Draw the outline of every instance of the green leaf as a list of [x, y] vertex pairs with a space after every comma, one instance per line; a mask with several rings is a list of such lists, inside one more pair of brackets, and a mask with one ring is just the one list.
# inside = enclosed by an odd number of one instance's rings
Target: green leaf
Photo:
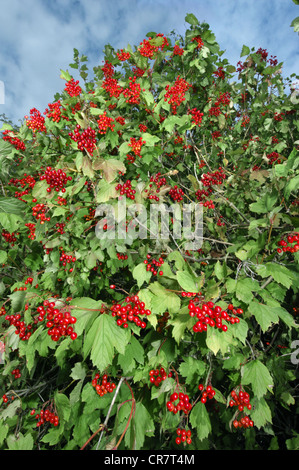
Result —
[[288, 182], [285, 186], [284, 191], [284, 195], [287, 200], [288, 200], [290, 196], [293, 191], [297, 191], [299, 186], [299, 175], [297, 175]]
[[247, 56], [250, 54], [250, 48], [248, 46], [244, 45], [243, 46], [241, 52], [240, 57]]
[[258, 301], [254, 300], [249, 304], [248, 308], [248, 312], [252, 314], [255, 318], [258, 323], [261, 327], [263, 332], [266, 332], [271, 325], [278, 323], [279, 319], [279, 317], [277, 313], [274, 308], [258, 302]]
[[41, 439], [42, 442], [45, 443], [49, 444], [51, 446], [55, 446], [61, 439], [61, 427], [54, 427], [56, 428], [49, 429], [49, 430]]
[[98, 190], [96, 198], [97, 203], [101, 203], [106, 202], [112, 198], [116, 198], [117, 196], [117, 192], [115, 188], [115, 184], [109, 183], [103, 179], [99, 182], [98, 186]]
[[201, 285], [202, 285], [202, 281], [200, 278], [199, 282], [192, 274], [187, 271], [178, 271], [176, 274], [177, 281], [184, 291], [189, 292], [198, 293]]
[[253, 299], [253, 292], [257, 291], [259, 290], [259, 286], [258, 282], [250, 278], [246, 278], [237, 281], [236, 286], [235, 294], [238, 299], [239, 300], [247, 304], [249, 304]]
[[293, 282], [293, 273], [283, 265], [276, 263], [267, 263], [264, 265], [260, 265], [258, 271], [259, 275], [263, 277], [265, 277], [272, 276], [275, 281], [280, 284], [281, 284], [287, 288], [290, 288]]
[[143, 263], [139, 263], [141, 264], [136, 265], [132, 273], [134, 279], [138, 281], [137, 282], [139, 289], [144, 283], [144, 282], [148, 283], [150, 280], [152, 275], [151, 271], [147, 271], [146, 269], [146, 265]]
[[178, 313], [181, 304], [180, 299], [175, 293], [171, 292], [165, 288], [157, 282], [153, 282], [149, 287], [150, 291], [154, 294], [151, 301], [151, 307], [153, 312], [157, 314], [161, 314], [167, 311], [170, 313]]
[[227, 276], [227, 267], [225, 261], [223, 264], [218, 260], [214, 268], [214, 272], [218, 280], [222, 280], [226, 278]]
[[270, 211], [271, 210], [278, 199], [278, 195], [276, 191], [272, 193], [267, 193], [265, 194], [257, 200], [257, 202], [250, 204], [249, 208], [252, 212], [261, 213], [266, 213]]
[[11, 233], [15, 232], [19, 227], [20, 223], [23, 222], [23, 218], [20, 216], [15, 214], [11, 214], [2, 212], [0, 214], [0, 223], [3, 227], [6, 230]]
[[64, 71], [61, 69], [60, 68], [61, 73], [60, 78], [64, 80], [69, 81], [73, 78], [72, 77], [69, 73], [68, 71]]
[[206, 369], [206, 366], [204, 362], [189, 356], [188, 358], [184, 359], [184, 360], [181, 364], [179, 369], [180, 375], [181, 375], [186, 378], [186, 383], [191, 384], [194, 379], [196, 381], [198, 377], [203, 377]]
[[6, 198], [0, 197], [0, 212], [10, 214], [23, 215], [26, 207], [26, 203], [16, 198]]
[[299, 35], [299, 16], [295, 18], [294, 17], [293, 21], [292, 21], [290, 26], [294, 29], [294, 32], [297, 32]]
[[137, 402], [136, 405], [131, 423], [125, 435], [125, 441], [128, 447], [128, 448], [132, 449], [132, 444], [135, 451], [142, 449], [145, 440], [145, 436], [153, 437], [154, 433], [155, 427], [152, 417], [146, 408], [141, 402]]
[[264, 398], [260, 398], [259, 400], [255, 399], [252, 400], [252, 409], [250, 413], [250, 417], [254, 422], [254, 426], [260, 429], [268, 424], [272, 424], [272, 415], [271, 410], [267, 402]]
[[267, 367], [263, 363], [256, 359], [256, 360], [251, 361], [244, 365], [241, 372], [242, 376], [242, 385], [251, 385], [254, 395], [259, 399], [263, 397], [268, 391], [272, 392], [273, 386], [273, 380], [271, 375]]
[[194, 323], [194, 320], [190, 317], [189, 313], [185, 311], [185, 309], [180, 311], [171, 319], [168, 322], [169, 325], [172, 325], [172, 336], [178, 344], [179, 344], [182, 338], [184, 337], [186, 329], [191, 329]]
[[71, 301], [70, 304], [72, 307], [72, 315], [77, 319], [76, 326], [76, 331], [78, 336], [82, 334], [84, 330], [87, 330], [90, 325], [95, 318], [99, 315], [102, 304], [102, 302], [86, 297], [82, 297], [80, 298], [76, 298]]
[[20, 432], [16, 435], [12, 434], [8, 436], [7, 441], [8, 449], [11, 450], [22, 450], [24, 451], [33, 450], [34, 440], [33, 441], [33, 436], [29, 433], [25, 435], [24, 435]]
[[192, 409], [190, 413], [190, 422], [192, 427], [196, 428], [196, 432], [198, 440], [202, 440], [208, 437], [212, 429], [209, 415], [206, 409], [205, 403], [198, 402]]
[[160, 141], [160, 138], [154, 135], [150, 134], [146, 132], [142, 134], [142, 138], [146, 143], [146, 145], [151, 147], [155, 145], [156, 143]]
[[185, 21], [190, 24], [195, 26], [200, 24], [198, 20], [195, 16], [194, 14], [190, 13], [185, 16]]
[[16, 312], [22, 311], [25, 303], [26, 293], [25, 291], [17, 291], [10, 295], [9, 296], [10, 300], [11, 298], [11, 306], [13, 311]]
[[229, 350], [233, 343], [233, 338], [231, 330], [235, 326], [228, 325], [228, 329], [225, 333], [217, 328], [211, 328], [213, 327], [207, 329], [206, 340], [206, 345], [214, 353], [215, 357], [219, 351], [224, 355]]
[[5, 263], [7, 259], [7, 252], [3, 251], [4, 250], [0, 250], [0, 264], [5, 264]]
[[100, 371], [104, 371], [106, 367], [112, 363], [116, 351], [123, 355], [128, 341], [128, 335], [126, 331], [117, 326], [115, 319], [105, 314], [101, 314], [94, 321], [86, 336], [83, 346], [84, 356], [90, 355], [90, 358], [94, 366]]
[[71, 406], [68, 398], [65, 394], [57, 392], [56, 392], [54, 397], [55, 403], [57, 410], [58, 415], [61, 420], [68, 421], [69, 418], [71, 413]]
[[1, 422], [4, 422], [7, 418], [9, 419], [15, 416], [21, 408], [21, 403], [20, 399], [15, 399], [15, 400], [7, 405], [6, 408], [2, 409], [0, 412], [0, 418]]
[[71, 371], [70, 377], [71, 377], [75, 380], [82, 380], [85, 378], [86, 374], [86, 369], [83, 363], [79, 362], [77, 362], [74, 366]]

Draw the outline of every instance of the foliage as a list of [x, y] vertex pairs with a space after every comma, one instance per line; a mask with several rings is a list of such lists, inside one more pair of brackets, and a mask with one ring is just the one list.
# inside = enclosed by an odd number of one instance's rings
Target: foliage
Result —
[[[0, 144], [1, 184], [0, 215], [1, 228], [0, 331], [3, 358], [1, 366], [0, 449], [51, 450], [106, 449], [249, 449], [298, 449], [296, 392], [298, 288], [298, 181], [298, 98], [295, 90], [288, 91], [292, 80], [282, 78], [282, 64], [262, 49], [255, 50], [243, 45], [239, 64], [230, 65], [208, 25], [189, 13], [185, 19], [188, 25], [184, 36], [149, 33], [138, 46], [117, 50], [107, 44], [103, 64], [95, 68], [93, 80], [88, 77], [87, 57], [74, 50], [74, 61], [70, 66], [81, 78], [77, 81], [68, 70], [60, 72], [65, 86], [43, 113], [33, 108], [18, 129], [4, 123]], [[189, 250], [188, 237], [159, 239], [134, 236], [137, 220], [134, 203], [149, 209], [162, 203], [182, 208], [191, 203], [203, 209], [202, 247]], [[100, 210], [114, 208], [125, 236], [112, 240], [107, 237], [109, 221]], [[125, 202], [129, 213], [117, 212], [119, 201]]]

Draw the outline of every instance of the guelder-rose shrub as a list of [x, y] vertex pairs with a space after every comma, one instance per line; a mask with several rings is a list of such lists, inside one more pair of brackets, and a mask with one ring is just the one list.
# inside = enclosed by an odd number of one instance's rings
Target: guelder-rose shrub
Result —
[[[298, 255], [299, 243], [298, 212], [298, 96], [291, 86], [295, 76], [283, 78], [283, 64], [261, 47], [256, 50], [243, 45], [238, 65], [230, 65], [208, 25], [189, 13], [185, 19], [188, 26], [184, 35], [150, 33], [136, 46], [116, 50], [108, 44], [103, 56], [90, 79], [85, 57], [74, 48], [73, 77], [68, 70], [61, 71], [62, 89], [44, 111], [32, 108], [19, 127], [4, 122], [0, 144], [1, 180], [0, 215], [1, 230], [0, 327], [1, 364], [0, 449], [52, 450], [107, 449], [111, 450], [290, 449], [299, 447], [296, 430], [296, 383], [298, 323]], [[174, 219], [170, 213], [169, 238], [157, 239], [150, 236], [149, 227], [145, 237], [132, 236], [139, 228], [132, 204], [141, 204], [149, 214], [153, 205], [164, 204], [183, 210], [186, 204], [198, 205], [203, 211], [202, 243], [191, 250], [187, 236], [173, 237]], [[126, 202], [127, 213], [121, 213], [118, 222], [125, 236], [110, 240], [111, 220], [98, 207], [117, 209], [120, 202]]]

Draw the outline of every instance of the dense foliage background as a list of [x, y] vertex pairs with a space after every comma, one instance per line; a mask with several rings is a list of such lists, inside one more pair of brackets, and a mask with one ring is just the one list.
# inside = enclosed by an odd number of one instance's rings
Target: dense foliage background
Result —
[[[1, 354], [0, 446], [1, 450], [156, 449], [298, 449], [297, 416], [298, 324], [299, 236], [298, 227], [299, 139], [298, 92], [291, 86], [296, 77], [282, 78], [283, 64], [262, 48], [255, 50], [243, 45], [238, 65], [229, 64], [208, 24], [201, 24], [192, 13], [184, 18], [189, 26], [184, 37], [150, 32], [140, 45], [117, 50], [107, 44], [104, 63], [95, 68], [92, 80], [89, 76], [86, 57], [75, 50], [71, 66], [81, 78], [76, 81], [68, 69], [60, 74], [65, 86], [44, 112], [33, 108], [20, 127], [4, 123], [0, 142], [1, 218], [0, 326]], [[203, 243], [200, 249], [186, 250], [188, 240], [141, 238], [131, 236], [110, 241], [106, 218], [96, 209], [104, 203], [116, 210], [121, 196], [129, 207], [138, 202], [149, 210], [152, 204], [201, 204], [203, 209]], [[116, 211], [125, 231], [135, 225], [136, 218]]]

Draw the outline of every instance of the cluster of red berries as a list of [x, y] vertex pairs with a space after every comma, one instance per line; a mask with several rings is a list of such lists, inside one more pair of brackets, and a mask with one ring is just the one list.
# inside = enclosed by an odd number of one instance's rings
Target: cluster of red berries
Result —
[[282, 163], [281, 157], [280, 154], [274, 151], [273, 152], [267, 155], [268, 161], [269, 159], [269, 164], [273, 164], [274, 163], [278, 164]]
[[47, 408], [44, 410], [42, 409], [38, 414], [34, 409], [30, 411], [31, 417], [35, 415], [35, 419], [37, 420], [36, 426], [39, 427], [44, 424], [49, 423], [56, 427], [59, 425], [59, 419], [58, 415], [49, 408]]
[[[3, 305], [0, 309], [0, 316], [2, 316], [6, 315], [6, 310], [4, 306]], [[1, 341], [0, 344], [2, 344]]]
[[76, 82], [73, 78], [67, 82], [64, 90], [68, 93], [70, 97], [78, 96], [81, 94], [82, 90], [79, 84], [79, 80], [76, 80]]
[[59, 123], [62, 117], [63, 118], [66, 120], [70, 120], [67, 117], [62, 115], [61, 106], [62, 106], [60, 100], [56, 101], [58, 102], [50, 103], [48, 103], [49, 108], [46, 109], [44, 113], [47, 117], [53, 120], [53, 122]]
[[36, 204], [32, 209], [32, 215], [37, 219], [35, 220], [39, 220], [42, 225], [47, 221], [50, 221], [50, 217], [48, 217], [46, 216], [47, 206], [44, 204]]
[[209, 209], [214, 209], [215, 207], [213, 200], [208, 200], [206, 201], [201, 203], [203, 206]]
[[182, 443], [186, 442], [189, 446], [192, 442], [191, 435], [191, 430], [187, 430], [183, 428], [177, 428], [176, 432], [177, 436], [175, 440], [176, 444], [179, 445]]
[[14, 369], [13, 369], [11, 373], [14, 377], [16, 379], [20, 378], [21, 376], [20, 369], [18, 368]]
[[222, 94], [221, 92], [218, 98], [215, 102], [215, 106], [219, 106], [223, 105], [225, 106], [230, 104], [231, 98], [230, 93], [226, 92], [223, 92]]
[[159, 368], [150, 370], [149, 373], [150, 379], [150, 383], [151, 383], [157, 387], [161, 384], [161, 382], [165, 380], [168, 377], [172, 377], [172, 372], [169, 372], [168, 375], [163, 367], [161, 367]]
[[141, 87], [139, 83], [136, 83], [136, 76], [132, 77], [129, 77], [129, 82], [130, 80], [129, 86], [122, 91], [123, 96], [126, 98], [126, 103], [133, 104], [139, 104], [140, 100]]
[[[24, 320], [21, 319], [21, 314], [19, 313], [15, 313], [17, 314], [7, 315], [5, 316], [5, 320], [9, 322], [10, 326], [14, 325], [15, 329], [15, 334], [19, 335], [19, 338], [23, 341], [28, 340], [36, 328], [37, 320], [32, 324], [26, 324]], [[18, 289], [19, 290], [26, 290], [26, 287]]]
[[246, 415], [242, 417], [239, 420], [235, 419], [234, 418], [233, 425], [236, 428], [245, 428], [252, 427], [254, 426], [254, 422]]
[[30, 114], [31, 120], [26, 114], [25, 118], [27, 127], [33, 131], [34, 133], [38, 131], [39, 132], [46, 132], [45, 119], [41, 114], [35, 107], [30, 110]]
[[209, 187], [212, 185], [220, 185], [222, 184], [224, 179], [226, 179], [226, 176], [222, 168], [220, 166], [219, 169], [214, 172], [208, 172], [202, 175], [202, 182], [205, 187]]
[[59, 260], [62, 265], [63, 266], [65, 267], [66, 265], [71, 263], [75, 263], [77, 259], [76, 258], [75, 256], [66, 254], [63, 249], [61, 252]]
[[65, 229], [64, 231], [66, 224], [67, 223], [56, 223], [55, 226], [58, 233], [63, 234], [65, 233]]
[[[181, 294], [181, 296], [185, 298], [186, 297], [190, 298], [191, 297], [195, 297], [197, 298], [193, 300], [195, 301], [198, 301], [199, 300], [198, 296], [202, 294], [199, 292], [200, 293], [190, 292], [182, 291]], [[188, 254], [189, 255], [190, 255], [189, 251]]]
[[36, 236], [36, 234], [35, 236], [36, 225], [32, 223], [26, 223], [25, 225], [29, 230], [28, 238], [32, 240], [34, 240]]
[[221, 114], [221, 110], [219, 106], [212, 106], [209, 110], [209, 115], [212, 116], [219, 116]]
[[224, 71], [222, 66], [219, 66], [217, 70], [213, 72], [213, 76], [214, 74], [217, 78], [221, 79], [224, 79], [225, 77], [225, 71]]
[[275, 112], [274, 116], [273, 116], [275, 120], [279, 122], [283, 120], [284, 113], [279, 113]]
[[201, 111], [196, 108], [194, 108], [190, 110], [189, 109], [188, 114], [191, 114], [192, 118], [192, 122], [198, 126], [200, 126], [202, 121], [203, 115], [204, 115]]
[[103, 135], [106, 134], [107, 130], [109, 129], [114, 132], [115, 124], [113, 124], [114, 120], [113, 118], [107, 116], [107, 112], [105, 110], [104, 112], [99, 118], [97, 121], [98, 125], [98, 129], [99, 133]]
[[166, 184], [166, 179], [165, 177], [161, 175], [161, 171], [150, 177], [150, 183], [149, 185], [150, 189], [153, 185], [153, 183], [156, 187], [157, 189], [157, 193], [160, 190], [161, 186], [167, 185]]
[[151, 42], [152, 38], [150, 36], [148, 39], [144, 39], [140, 44], [138, 48], [138, 51], [141, 55], [150, 59], [152, 59], [155, 53], [156, 54], [160, 49], [162, 50], [169, 44], [167, 38], [160, 33], [155, 36], [157, 37], [163, 37], [162, 45], [158, 46], [156, 45]]
[[104, 374], [101, 379], [99, 372], [98, 374], [97, 372], [92, 380], [92, 385], [95, 389], [98, 395], [102, 397], [103, 396], [108, 393], [112, 393], [114, 390], [116, 386], [114, 382], [110, 382], [109, 383], [107, 374]]
[[121, 51], [116, 53], [119, 60], [121, 61], [125, 61], [129, 59], [130, 59], [131, 55], [130, 52], [127, 52], [122, 49], [119, 50]]
[[169, 196], [176, 202], [180, 202], [182, 199], [183, 201], [184, 194], [183, 190], [176, 185], [174, 187], [170, 189], [169, 194]]
[[4, 229], [3, 228], [2, 235], [6, 242], [11, 244], [11, 246], [15, 246], [14, 245], [17, 240], [16, 235], [14, 232], [11, 233]]
[[32, 277], [28, 277], [25, 281], [26, 286], [28, 284], [32, 284], [33, 280], [33, 278]]
[[82, 131], [81, 127], [78, 123], [74, 130], [74, 133], [70, 132], [69, 133], [70, 138], [75, 142], [77, 142], [77, 144], [78, 150], [82, 151], [85, 149], [91, 155], [93, 155], [93, 152], [95, 148], [96, 142], [96, 135], [95, 130], [89, 127], [85, 129]]
[[128, 259], [128, 255], [123, 254], [119, 253], [117, 253], [117, 256], [118, 260], [122, 260], [120, 261], [126, 260]]
[[247, 410], [251, 410], [252, 406], [250, 402], [250, 394], [244, 391], [240, 388], [239, 392], [238, 393], [234, 390], [232, 390], [231, 395], [231, 399], [229, 402], [229, 406], [232, 407], [237, 406], [239, 411], [242, 412], [246, 406]]
[[149, 253], [144, 261], [144, 264], [146, 264], [146, 270], [149, 271], [150, 271], [155, 275], [159, 274], [161, 276], [163, 275], [163, 271], [159, 270], [159, 269], [164, 263], [164, 261], [162, 257], [161, 257], [158, 259], [153, 258]]
[[197, 49], [201, 49], [204, 43], [203, 42], [202, 38], [199, 36], [197, 36], [193, 38], [192, 37], [191, 42], [195, 42], [197, 43], [196, 48]]
[[16, 191], [14, 195], [14, 197], [18, 198], [18, 199], [22, 200], [22, 196], [27, 195], [34, 187], [36, 183], [36, 181], [32, 176], [28, 175], [25, 173], [23, 178], [19, 179], [18, 178], [14, 178], [10, 179], [8, 183], [9, 185], [20, 186], [25, 189], [22, 190], [24, 191]]
[[238, 413], [242, 413], [241, 417], [239, 420], [235, 418], [232, 425], [236, 428], [244, 428], [253, 427], [254, 423], [248, 416], [243, 413], [245, 408], [251, 411], [252, 407], [250, 400], [250, 396], [247, 392], [243, 391], [240, 386], [240, 389], [238, 395], [234, 389], [231, 393], [231, 399], [229, 402], [229, 407], [238, 407]]
[[163, 176], [161, 176], [161, 172], [159, 172], [155, 175], [151, 175], [150, 180], [149, 189], [145, 189], [145, 193], [148, 193], [148, 199], [153, 199], [157, 201], [159, 201], [159, 196], [158, 198], [157, 194], [152, 194], [152, 191], [155, 191], [155, 193], [159, 193], [162, 186], [166, 185], [166, 178]]
[[127, 180], [124, 184], [120, 184], [120, 183], [116, 185], [115, 189], [120, 192], [120, 195], [124, 195], [128, 198], [134, 201], [135, 197], [136, 190], [132, 188], [132, 185], [130, 180]]
[[68, 336], [73, 340], [77, 339], [77, 334], [74, 330], [73, 325], [76, 323], [77, 319], [71, 315], [70, 310], [66, 307], [59, 309], [55, 307], [55, 302], [51, 302], [45, 301], [42, 305], [37, 308], [38, 316], [39, 321], [43, 321], [46, 316], [46, 326], [48, 329], [48, 335], [51, 336], [51, 339], [56, 342], [62, 337]]
[[145, 308], [145, 303], [141, 301], [137, 295], [133, 295], [131, 296], [127, 296], [123, 302], [114, 304], [111, 308], [112, 316], [117, 318], [117, 325], [126, 328], [128, 327], [128, 322], [133, 322], [139, 327], [143, 329], [146, 327], [146, 322], [140, 319], [140, 316], [147, 316], [151, 314], [150, 310]]
[[113, 78], [111, 77], [113, 76], [107, 76], [107, 78], [103, 81], [102, 86], [102, 87], [109, 95], [111, 97], [119, 98], [123, 91], [123, 89], [118, 83], [117, 79]]
[[180, 48], [180, 46], [176, 44], [175, 44], [173, 48], [173, 56], [178, 55], [178, 56], [182, 56], [184, 52], [184, 49], [182, 48]]
[[225, 226], [225, 222], [222, 220], [223, 218], [222, 214], [221, 216], [220, 214], [219, 218], [216, 223], [217, 226]]
[[58, 191], [65, 192], [65, 186], [67, 182], [72, 180], [72, 176], [67, 176], [65, 172], [61, 169], [53, 169], [49, 165], [46, 169], [46, 170], [44, 174], [40, 176], [40, 180], [46, 180], [46, 181], [49, 186], [47, 189], [47, 192], [51, 192], [53, 188], [57, 193]]
[[168, 102], [171, 106], [173, 114], [176, 114], [178, 106], [185, 100], [185, 94], [189, 89], [192, 86], [187, 81], [179, 76], [178, 76], [173, 86], [166, 85], [165, 90], [166, 88], [166, 92], [164, 98], [164, 102], [168, 101]]
[[2, 399], [5, 404], [9, 402], [10, 401], [8, 400], [13, 401], [15, 397], [13, 396], [15, 395], [13, 395], [9, 397], [5, 394], [3, 394]]
[[56, 200], [57, 200], [58, 205], [63, 206], [67, 204], [67, 200], [64, 198], [60, 196], [58, 196]]
[[[232, 324], [239, 323], [240, 319], [237, 317], [233, 316], [221, 307], [216, 305], [211, 301], [201, 304], [199, 302], [199, 298], [195, 297], [194, 299], [189, 301], [188, 307], [189, 311], [189, 316], [197, 318], [197, 322], [193, 325], [193, 330], [195, 333], [200, 332], [207, 331], [208, 326], [217, 328], [223, 331], [227, 331], [227, 325], [222, 323], [224, 321]], [[227, 309], [233, 314], [242, 314], [243, 310], [240, 308], [235, 309], [230, 303]]]
[[137, 156], [141, 157], [141, 154], [140, 154], [142, 146], [146, 143], [141, 137], [137, 140], [136, 138], [131, 137], [130, 139], [130, 143], [128, 143], [128, 146], [132, 148], [133, 153]]
[[181, 410], [184, 414], [188, 414], [192, 408], [192, 405], [189, 400], [190, 400], [188, 394], [173, 392], [175, 393], [172, 393], [169, 400], [166, 404], [168, 411], [173, 412], [171, 413], [177, 414]]
[[210, 399], [211, 399], [215, 396], [216, 392], [215, 391], [211, 385], [209, 385], [205, 388], [203, 384], [199, 384], [198, 387], [198, 388], [201, 392], [201, 402], [205, 404], [209, 398]]
[[[285, 238], [287, 239], [283, 239], [278, 242], [279, 248], [277, 248], [277, 252], [280, 253], [285, 252], [289, 252], [293, 253], [299, 251], [299, 232], [294, 232], [296, 233], [290, 234]], [[295, 244], [295, 245], [292, 244], [296, 243]]]
[[146, 70], [147, 69], [143, 69], [138, 67], [133, 67], [132, 69], [132, 73], [133, 72], [135, 76], [140, 77], [142, 77], [144, 74]]
[[146, 132], [148, 128], [147, 127], [145, 124], [141, 123], [140, 125], [139, 123], [139, 130], [142, 132]]
[[3, 140], [6, 141], [7, 141], [14, 146], [17, 150], [21, 150], [24, 151], [26, 150], [26, 146], [25, 145], [19, 138], [14, 135], [13, 131], [9, 130], [4, 130], [3, 133]]

